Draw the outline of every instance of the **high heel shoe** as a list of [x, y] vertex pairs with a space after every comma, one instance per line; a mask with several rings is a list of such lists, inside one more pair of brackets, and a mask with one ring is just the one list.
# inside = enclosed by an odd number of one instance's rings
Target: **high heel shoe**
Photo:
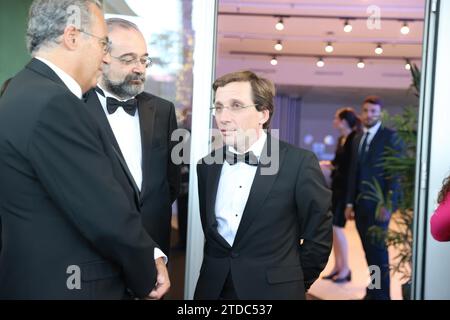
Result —
[[334, 272], [333, 272], [326, 276], [323, 276], [322, 279], [327, 280], [332, 280], [339, 272], [340, 271], [336, 271]]
[[335, 283], [339, 283], [350, 282], [351, 280], [351, 271], [349, 271], [347, 275], [347, 276], [341, 278], [337, 278], [337, 277], [332, 279], [333, 282]]

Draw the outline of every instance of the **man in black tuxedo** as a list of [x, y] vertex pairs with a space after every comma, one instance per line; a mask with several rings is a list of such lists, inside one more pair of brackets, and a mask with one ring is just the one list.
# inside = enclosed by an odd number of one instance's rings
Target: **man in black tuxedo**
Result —
[[27, 33], [27, 45], [34, 59], [11, 80], [9, 87], [0, 101], [0, 208], [3, 246], [0, 255], [0, 299], [119, 299], [131, 297], [158, 299], [168, 290], [170, 283], [163, 257], [156, 244], [146, 232], [137, 208], [141, 196], [133, 188], [131, 175], [121, 155], [89, 112], [82, 100], [82, 94], [94, 86], [101, 71], [102, 62], [109, 63], [110, 45], [100, 3], [92, 0], [37, 0], [32, 3]]
[[143, 224], [148, 233], [167, 255], [170, 249], [170, 240], [172, 204], [178, 195], [180, 182], [180, 168], [171, 161], [171, 153], [175, 143], [171, 141], [172, 132], [177, 128], [174, 104], [144, 91], [147, 68], [151, 66], [151, 60], [148, 55], [146, 41], [136, 25], [126, 20], [118, 18], [107, 19], [108, 35], [112, 45], [111, 55], [112, 61], [104, 65], [102, 75], [99, 80], [97, 90], [92, 90], [87, 94], [86, 101], [89, 109], [100, 124], [116, 149], [120, 152], [132, 174], [134, 182], [140, 193], [140, 208]]
[[[366, 295], [363, 299], [370, 299], [383, 300], [390, 299], [390, 284], [388, 251], [384, 241], [377, 241], [371, 234], [369, 229], [374, 226], [379, 226], [382, 230], [387, 231], [391, 215], [391, 209], [395, 211], [398, 195], [398, 189], [396, 179], [387, 176], [382, 166], [383, 158], [387, 148], [400, 150], [400, 146], [397, 136], [394, 131], [383, 126], [381, 121], [382, 101], [378, 96], [368, 96], [363, 103], [361, 119], [363, 126], [363, 132], [355, 136], [353, 144], [347, 194], [347, 206], [345, 214], [348, 220], [355, 220], [357, 229], [363, 246], [369, 267], [379, 267], [380, 273], [371, 272], [371, 276], [376, 276], [372, 279], [380, 279], [379, 288], [375, 280], [366, 290]], [[374, 195], [375, 180], [379, 185], [386, 203], [392, 203], [392, 209], [381, 205], [377, 213], [377, 207], [379, 203]]]
[[274, 107], [273, 102], [275, 91], [273, 84], [249, 71], [226, 74], [214, 82], [213, 87], [215, 94], [214, 105], [215, 119], [226, 146], [203, 159], [197, 166], [200, 213], [205, 238], [204, 257], [195, 293], [195, 299], [305, 299], [305, 293], [326, 265], [332, 245], [332, 216], [330, 210], [330, 192], [327, 188], [317, 160], [311, 152], [300, 149], [276, 139], [263, 129], [268, 129]]

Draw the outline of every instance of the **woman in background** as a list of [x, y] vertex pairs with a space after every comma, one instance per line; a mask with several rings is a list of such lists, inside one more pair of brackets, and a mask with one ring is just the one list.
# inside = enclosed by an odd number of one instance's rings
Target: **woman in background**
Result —
[[351, 272], [348, 263], [348, 250], [347, 241], [344, 232], [345, 222], [346, 224], [345, 214], [347, 182], [349, 172], [352, 143], [353, 139], [358, 131], [361, 130], [361, 125], [360, 120], [353, 108], [341, 108], [336, 112], [333, 124], [335, 128], [339, 130], [340, 134], [334, 160], [332, 161], [333, 169], [331, 176], [332, 180], [331, 188], [332, 192], [333, 231], [333, 245], [335, 260], [335, 264], [330, 274], [324, 277], [337, 283], [347, 282], [351, 280]]
[[442, 188], [438, 196], [438, 207], [431, 218], [430, 225], [431, 223], [431, 232], [433, 237], [438, 241], [450, 241], [450, 175], [444, 180]]

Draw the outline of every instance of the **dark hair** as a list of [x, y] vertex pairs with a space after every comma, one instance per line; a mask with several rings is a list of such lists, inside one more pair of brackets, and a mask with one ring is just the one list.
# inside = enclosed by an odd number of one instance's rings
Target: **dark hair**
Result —
[[10, 78], [6, 80], [2, 85], [0, 89], [0, 97], [3, 96], [3, 95], [5, 92], [9, 84], [12, 79], [13, 78]]
[[383, 102], [380, 97], [373, 95], [369, 95], [371, 96], [367, 96], [364, 101], [363, 104], [368, 103], [376, 105], [379, 105], [381, 109], [384, 107], [384, 106]]
[[269, 116], [268, 120], [264, 123], [263, 128], [267, 130], [270, 126], [270, 122], [274, 111], [274, 105], [275, 87], [273, 83], [267, 79], [258, 76], [254, 73], [250, 71], [241, 71], [237, 72], [229, 73], [215, 80], [212, 87], [215, 94], [217, 88], [222, 87], [230, 83], [235, 82], [249, 82], [251, 86], [252, 90], [253, 101], [255, 104], [258, 111], [269, 110]]
[[337, 115], [341, 120], [345, 120], [349, 126], [352, 130], [360, 130], [361, 128], [361, 121], [354, 109], [350, 107], [345, 107], [337, 110]]
[[450, 176], [449, 176], [444, 179], [442, 188], [441, 189], [438, 196], [438, 200], [437, 200], [439, 204], [444, 201], [447, 195], [450, 191]]

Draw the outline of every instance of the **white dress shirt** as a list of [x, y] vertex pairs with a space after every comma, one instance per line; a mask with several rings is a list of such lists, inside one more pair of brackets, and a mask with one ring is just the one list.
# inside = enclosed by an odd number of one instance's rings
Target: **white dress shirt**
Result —
[[69, 75], [64, 71], [51, 62], [43, 58], [39, 57], [34, 57], [44, 63], [53, 70], [71, 92], [80, 99], [82, 98], [82, 90], [80, 85]]
[[[257, 169], [257, 166], [249, 165], [243, 162], [238, 162], [232, 165], [225, 161], [222, 168], [216, 199], [215, 208], [216, 218], [218, 225], [218, 233], [232, 246], [245, 208]], [[268, 135], [263, 131], [262, 134], [256, 142], [250, 147], [248, 151], [252, 151], [259, 160]], [[239, 154], [233, 147], [228, 147], [231, 152]]]
[[97, 92], [98, 97], [111, 127], [114, 133], [117, 142], [123, 155], [129, 169], [140, 191], [142, 187], [142, 152], [141, 135], [139, 117], [139, 113], [137, 109], [134, 116], [127, 114], [121, 106], [112, 114], [109, 114], [107, 110], [106, 98], [111, 97], [120, 101], [122, 101], [104, 89], [99, 84], [99, 88], [103, 90], [105, 96], [103, 96]]

